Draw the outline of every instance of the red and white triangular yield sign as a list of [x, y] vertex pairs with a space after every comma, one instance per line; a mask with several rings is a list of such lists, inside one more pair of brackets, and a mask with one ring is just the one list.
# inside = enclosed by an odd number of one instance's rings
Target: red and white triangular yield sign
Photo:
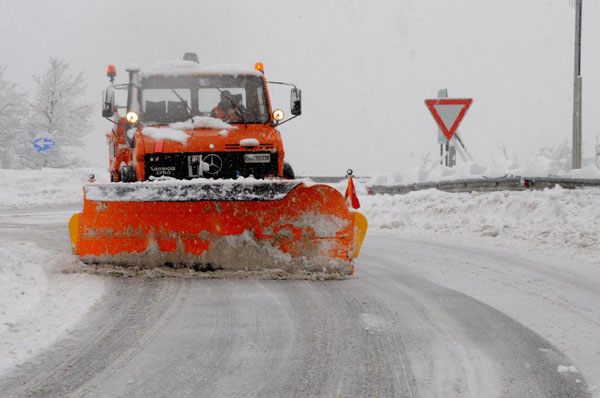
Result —
[[456, 131], [459, 125], [473, 101], [472, 99], [462, 99], [443, 98], [439, 99], [429, 99], [424, 101], [442, 131], [448, 140], [450, 140]]

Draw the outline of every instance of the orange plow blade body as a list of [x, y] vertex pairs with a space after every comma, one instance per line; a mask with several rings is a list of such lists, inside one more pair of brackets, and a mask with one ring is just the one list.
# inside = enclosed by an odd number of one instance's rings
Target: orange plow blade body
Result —
[[355, 226], [356, 214], [349, 211], [342, 195], [334, 189], [325, 185], [307, 186], [299, 181], [232, 180], [162, 181], [135, 183], [88, 184], [85, 188], [83, 212], [72, 217], [69, 225], [73, 250], [85, 263], [108, 263], [128, 266], [153, 267], [162, 265], [197, 266], [206, 269], [245, 270], [250, 271], [279, 268], [291, 272], [319, 272], [353, 274], [353, 264], [366, 230], [366, 222]]

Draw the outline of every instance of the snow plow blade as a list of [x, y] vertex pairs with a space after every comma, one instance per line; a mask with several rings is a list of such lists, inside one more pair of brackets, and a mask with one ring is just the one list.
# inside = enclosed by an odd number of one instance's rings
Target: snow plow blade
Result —
[[351, 274], [366, 231], [366, 219], [358, 213], [350, 212], [341, 193], [326, 185], [307, 186], [300, 181], [229, 180], [196, 180], [192, 181], [163, 181], [123, 184], [124, 183], [88, 184], [84, 189], [84, 212], [72, 216], [69, 226], [73, 251], [84, 263], [102, 263], [149, 268], [164, 265], [179, 267], [197, 267], [201, 269], [258, 271], [266, 269], [280, 269], [290, 272], [317, 272]]

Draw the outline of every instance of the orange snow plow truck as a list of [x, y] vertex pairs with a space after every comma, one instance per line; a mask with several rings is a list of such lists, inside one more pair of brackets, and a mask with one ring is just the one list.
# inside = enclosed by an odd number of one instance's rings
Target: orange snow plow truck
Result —
[[[368, 226], [365, 217], [358, 212], [350, 211], [344, 197], [329, 185], [314, 185], [295, 179], [291, 166], [285, 162], [283, 145], [277, 126], [301, 115], [301, 91], [292, 84], [266, 81], [262, 64], [258, 63], [254, 70], [218, 70], [200, 67], [194, 53], [187, 53], [184, 60], [159, 64], [144, 70], [130, 67], [128, 84], [114, 84], [115, 69], [111, 64], [106, 72], [112, 82], [103, 95], [103, 116], [115, 124], [108, 134], [111, 183], [89, 182], [84, 188], [83, 212], [72, 216], [69, 226], [73, 251], [84, 263], [107, 263], [127, 266], [152, 267], [163, 265], [209, 270], [248, 270], [280, 269], [292, 272], [317, 272], [351, 274]], [[271, 108], [267, 83], [291, 86], [291, 118], [286, 120], [282, 110]], [[115, 90], [127, 91], [127, 105], [122, 107], [115, 103]]]

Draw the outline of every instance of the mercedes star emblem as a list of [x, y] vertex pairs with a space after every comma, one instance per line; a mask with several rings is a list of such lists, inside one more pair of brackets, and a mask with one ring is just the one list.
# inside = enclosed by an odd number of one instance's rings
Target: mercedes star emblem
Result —
[[210, 154], [203, 157], [203, 162], [209, 166], [209, 169], [204, 171], [208, 174], [217, 174], [222, 168], [222, 162], [221, 158], [217, 155], [213, 154]]

